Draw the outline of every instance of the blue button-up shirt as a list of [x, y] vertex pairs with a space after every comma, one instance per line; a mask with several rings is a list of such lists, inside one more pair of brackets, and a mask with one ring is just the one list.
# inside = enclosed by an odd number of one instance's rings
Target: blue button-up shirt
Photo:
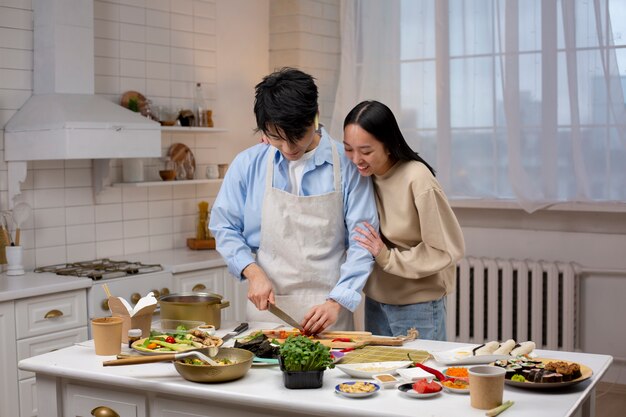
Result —
[[[211, 211], [209, 227], [216, 239], [218, 252], [225, 258], [230, 273], [243, 280], [242, 273], [244, 268], [255, 261], [255, 254], [259, 247], [261, 235], [261, 220], [267, 164], [267, 160], [274, 151], [273, 147], [263, 144], [258, 144], [238, 154], [228, 170]], [[361, 299], [360, 293], [373, 267], [374, 261], [372, 255], [353, 239], [355, 227], [366, 221], [378, 229], [378, 219], [373, 187], [369, 178], [360, 176], [355, 166], [346, 158], [342, 145], [335, 141], [340, 156], [341, 174], [346, 234], [346, 259], [340, 270], [340, 278], [328, 297], [351, 311], [355, 310]], [[322, 137], [313, 157], [305, 163], [300, 195], [321, 195], [334, 191], [331, 138], [323, 129]], [[275, 152], [273, 187], [286, 191], [288, 184], [288, 162], [280, 152]]]

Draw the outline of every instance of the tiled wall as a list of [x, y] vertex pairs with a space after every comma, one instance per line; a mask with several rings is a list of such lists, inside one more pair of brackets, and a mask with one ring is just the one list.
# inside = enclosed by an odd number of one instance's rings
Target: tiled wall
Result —
[[[197, 202], [203, 200], [212, 201], [218, 190], [218, 184], [123, 188], [111, 187], [94, 197], [92, 185], [92, 160], [73, 160], [69, 161], [41, 161], [28, 163], [28, 173], [19, 199], [31, 203], [33, 214], [21, 232], [27, 267], [185, 246], [186, 238], [194, 235]], [[156, 105], [187, 108], [191, 106], [195, 82], [201, 82], [206, 96], [212, 104], [216, 99], [216, 6], [214, 0], [95, 0], [94, 5], [95, 61], [95, 92], [117, 102], [124, 91], [133, 90], [141, 92]], [[3, 126], [32, 93], [33, 25], [31, 0], [1, 0], [0, 5], [0, 125]], [[162, 139], [164, 156], [172, 143], [184, 143], [192, 149], [197, 163], [197, 178], [203, 178], [207, 163], [228, 162], [217, 159], [219, 133], [164, 133]], [[0, 208], [7, 209], [7, 167], [2, 156], [0, 160]], [[163, 163], [156, 158], [144, 160], [146, 180], [158, 179], [158, 171]], [[113, 161], [111, 180], [115, 183], [121, 179], [121, 160]]]
[[[94, 197], [91, 160], [28, 162], [28, 173], [19, 198], [33, 206], [33, 215], [23, 227], [22, 242], [25, 249], [25, 266], [29, 268], [57, 263], [158, 250], [185, 246], [186, 238], [194, 235], [197, 204], [201, 199], [212, 202], [218, 190], [217, 184], [125, 188], [111, 187]], [[231, 92], [230, 85], [238, 80], [230, 74], [220, 76], [219, 50], [218, 17], [219, 5], [229, 7], [230, 20], [234, 20], [233, 8], [243, 6], [245, 2], [224, 3], [232, 0], [94, 0], [95, 92], [117, 102], [125, 91], [134, 90], [141, 92], [155, 104], [174, 108], [191, 106], [195, 82], [201, 82], [209, 102], [217, 107], [236, 96], [248, 100], [248, 90]], [[270, 28], [258, 30], [260, 37], [270, 32], [269, 65], [248, 53], [238, 56], [228, 68], [240, 66], [254, 69], [242, 70], [241, 78], [253, 86], [260, 78], [257, 73], [284, 66], [296, 66], [314, 75], [319, 85], [322, 122], [330, 118], [338, 74], [339, 56], [339, 0], [270, 0]], [[4, 125], [32, 94], [33, 46], [32, 0], [0, 0], [0, 127]], [[219, 113], [215, 125], [226, 128], [231, 133], [163, 133], [162, 138], [164, 156], [172, 143], [184, 143], [192, 149], [197, 163], [197, 177], [202, 178], [207, 164], [228, 162], [237, 151], [253, 142], [251, 125], [247, 119], [243, 127], [234, 125], [232, 114], [221, 114], [230, 125], [220, 126]], [[7, 210], [7, 167], [3, 157], [4, 131], [0, 131], [0, 209]], [[157, 179], [162, 162], [157, 158], [144, 160], [146, 180]], [[231, 22], [235, 37], [244, 30], [236, 26], [255, 27], [251, 20], [260, 18], [248, 12], [245, 19]], [[121, 161], [112, 161], [112, 183], [122, 179]], [[229, 105], [239, 111], [250, 112], [251, 102]], [[263, 2], [251, 0], [250, 9], [266, 7]]]
[[328, 126], [332, 115], [339, 73], [340, 55], [340, 35], [339, 26], [340, 0], [271, 0], [270, 5], [270, 65], [274, 69], [286, 66], [294, 66], [314, 76], [320, 91], [320, 109], [321, 121]]

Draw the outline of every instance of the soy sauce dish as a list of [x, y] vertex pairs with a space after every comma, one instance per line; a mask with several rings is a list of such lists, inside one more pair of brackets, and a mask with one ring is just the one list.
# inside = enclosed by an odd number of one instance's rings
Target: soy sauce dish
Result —
[[367, 397], [373, 395], [380, 390], [380, 386], [375, 383], [359, 381], [347, 381], [339, 384], [335, 386], [335, 393], [349, 398], [360, 398]]

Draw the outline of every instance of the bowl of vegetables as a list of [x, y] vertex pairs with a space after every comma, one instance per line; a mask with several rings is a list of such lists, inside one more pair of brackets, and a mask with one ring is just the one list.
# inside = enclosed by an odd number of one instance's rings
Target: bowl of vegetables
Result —
[[190, 381], [208, 383], [232, 381], [243, 377], [251, 367], [254, 356], [254, 354], [247, 350], [235, 348], [221, 348], [217, 354], [211, 358], [219, 364], [216, 366], [210, 365], [201, 361], [202, 360], [188, 358], [181, 360], [174, 361], [174, 365], [178, 373], [185, 379]]

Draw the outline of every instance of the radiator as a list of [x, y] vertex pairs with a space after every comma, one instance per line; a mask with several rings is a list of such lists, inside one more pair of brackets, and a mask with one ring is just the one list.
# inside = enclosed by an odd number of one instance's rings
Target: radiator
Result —
[[578, 310], [578, 269], [576, 263], [569, 263], [523, 260], [510, 260], [466, 257], [457, 264], [456, 291], [447, 297], [447, 336], [449, 341], [467, 342], [480, 344], [493, 340], [501, 341], [513, 339], [519, 342], [530, 340], [534, 341], [539, 349], [574, 351], [578, 346], [579, 329]]

